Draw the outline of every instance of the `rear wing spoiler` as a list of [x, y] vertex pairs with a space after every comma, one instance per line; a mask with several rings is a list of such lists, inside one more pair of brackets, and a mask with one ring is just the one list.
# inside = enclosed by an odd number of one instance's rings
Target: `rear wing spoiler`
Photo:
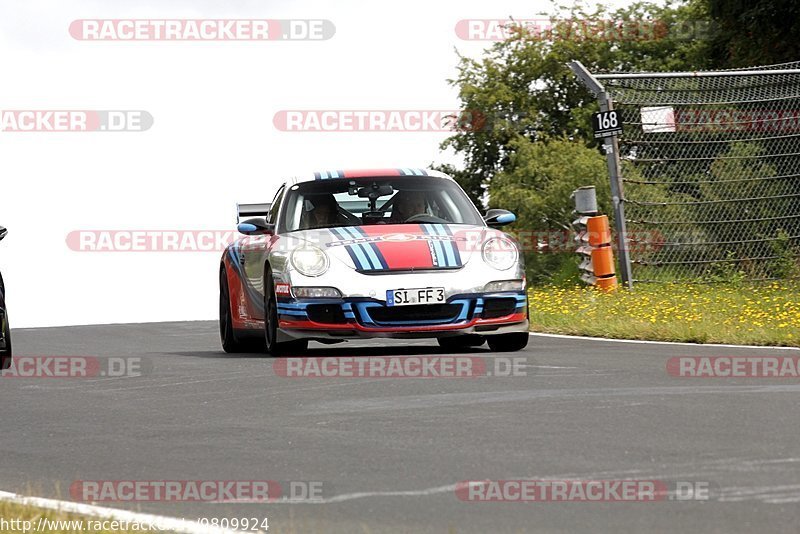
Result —
[[237, 203], [237, 225], [242, 218], [260, 216], [266, 216], [269, 212], [271, 207], [271, 203], [264, 203], [242, 204]]

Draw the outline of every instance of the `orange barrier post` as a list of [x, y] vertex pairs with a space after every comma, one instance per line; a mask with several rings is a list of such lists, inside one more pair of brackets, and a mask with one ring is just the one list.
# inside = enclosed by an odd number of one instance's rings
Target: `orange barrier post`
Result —
[[611, 246], [611, 234], [607, 215], [600, 215], [602, 216], [590, 217], [587, 223], [587, 228], [589, 243], [593, 248], [591, 256], [593, 271], [595, 278], [595, 285], [601, 289], [606, 290], [612, 290], [616, 288], [617, 283], [613, 253]]
[[578, 244], [576, 251], [582, 258], [579, 268], [582, 272], [580, 279], [603, 290], [613, 290], [617, 285], [614, 259], [611, 246], [612, 238], [607, 215], [598, 215], [595, 189], [592, 185], [578, 189], [571, 195], [575, 200], [576, 207], [575, 212], [580, 215], [572, 224], [577, 234], [575, 239]]

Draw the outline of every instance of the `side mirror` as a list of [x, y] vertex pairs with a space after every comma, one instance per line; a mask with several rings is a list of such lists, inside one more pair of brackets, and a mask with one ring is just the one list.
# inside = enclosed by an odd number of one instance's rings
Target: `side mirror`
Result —
[[6, 236], [8, 232], [6, 228], [0, 226], [0, 240], [1, 240]]
[[502, 209], [489, 209], [483, 219], [487, 225], [493, 228], [498, 228], [514, 222], [516, 221], [516, 215], [509, 211]]
[[266, 223], [265, 219], [261, 218], [250, 218], [238, 224], [237, 227], [238, 232], [247, 235], [255, 235], [272, 234], [274, 231], [274, 225]]

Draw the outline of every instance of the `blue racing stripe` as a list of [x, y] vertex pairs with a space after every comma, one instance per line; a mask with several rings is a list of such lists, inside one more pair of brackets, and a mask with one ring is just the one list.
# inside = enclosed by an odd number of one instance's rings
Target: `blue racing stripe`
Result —
[[[445, 253], [446, 257], [446, 263], [448, 267], [452, 267], [457, 266], [455, 262], [455, 256], [452, 250], [452, 242], [448, 240], [440, 240], [442, 241], [437, 241], [441, 246]], [[431, 226], [433, 230], [435, 235], [443, 236], [447, 236], [441, 224], [432, 224]]]
[[[358, 247], [369, 259], [369, 265], [365, 268], [369, 270], [380, 270], [385, 268], [385, 262], [381, 262], [379, 258], [378, 251], [372, 247], [369, 243], [352, 244], [353, 247]], [[344, 230], [349, 231], [355, 239], [366, 237], [366, 236], [355, 228], [349, 227], [345, 227]]]
[[357, 258], [358, 263], [356, 264], [358, 270], [371, 270], [371, 265], [369, 259], [365, 255], [360, 245], [347, 245], [346, 248], [354, 253]]
[[385, 270], [389, 268], [387, 263], [383, 255], [378, 247], [376, 243], [368, 243], [364, 246], [372, 252], [380, 264], [380, 268]]
[[[355, 249], [352, 245], [348, 245], [344, 247], [348, 253], [356, 269], [361, 270], [369, 269], [369, 263], [359, 249]], [[334, 228], [330, 231], [341, 240], [348, 240], [353, 239], [342, 229], [338, 228]]]
[[335, 234], [335, 236], [339, 238], [340, 240], [349, 239], [349, 236], [348, 236], [344, 233], [342, 228], [330, 228], [330, 231]]
[[279, 309], [283, 308], [288, 309], [302, 310], [306, 309], [307, 304], [303, 303], [284, 303], [280, 302], [279, 301], [278, 306]]
[[[443, 243], [443, 245], [447, 251], [448, 255], [448, 260], [451, 266], [455, 267], [461, 265], [460, 256], [457, 249], [456, 244], [453, 240], [449, 239]], [[438, 225], [440, 229], [441, 235], [450, 237], [451, 235], [445, 225]]]
[[229, 254], [231, 257], [232, 261], [236, 267], [240, 267], [238, 252], [238, 246], [239, 245], [235, 244], [229, 248]]
[[434, 240], [433, 242], [437, 257], [439, 266], [449, 267], [448, 259], [446, 254], [443, 249], [443, 245], [439, 240]]
[[[437, 266], [442, 267], [449, 267], [448, 259], [441, 242], [438, 240], [431, 240], [433, 244], [433, 248], [435, 252]], [[435, 236], [437, 233], [434, 229], [432, 224], [423, 224], [422, 226], [426, 234]]]
[[[363, 248], [360, 243], [355, 243], [347, 246], [348, 249], [353, 249], [363, 261], [361, 263], [360, 270], [368, 270], [372, 268], [372, 264], [366, 252]], [[362, 237], [360, 234], [349, 227], [344, 227], [340, 230], [346, 235], [348, 240], [358, 239]]]
[[302, 310], [287, 310], [279, 308], [278, 310], [278, 314], [281, 315], [301, 316], [305, 316], [307, 315], [306, 311]]
[[371, 264], [371, 268], [374, 270], [378, 270], [382, 269], [381, 264], [377, 256], [372, 248], [365, 244], [361, 244], [363, 245], [359, 245], [368, 257]]
[[461, 267], [463, 265], [458, 248], [457, 244], [455, 240], [451, 241], [449, 241], [450, 245], [451, 248], [454, 255], [454, 260], [455, 266]]
[[356, 246], [359, 246], [369, 259], [372, 269], [379, 270], [383, 268], [383, 266], [376, 252], [370, 243], [361, 243]]
[[[456, 242], [449, 239], [443, 242], [443, 247], [447, 250], [450, 266], [456, 267], [460, 267], [462, 263]], [[439, 224], [435, 225], [439, 231], [439, 235], [452, 237], [452, 233], [447, 225]]]

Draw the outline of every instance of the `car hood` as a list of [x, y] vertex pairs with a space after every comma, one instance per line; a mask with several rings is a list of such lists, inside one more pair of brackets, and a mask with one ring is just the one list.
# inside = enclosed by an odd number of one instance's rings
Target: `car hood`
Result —
[[397, 224], [342, 227], [292, 232], [291, 237], [315, 244], [324, 250], [332, 259], [336, 259], [360, 272], [376, 272], [422, 270], [458, 269], [465, 265], [480, 248], [483, 242], [491, 236], [503, 234], [484, 226], [457, 224]]

